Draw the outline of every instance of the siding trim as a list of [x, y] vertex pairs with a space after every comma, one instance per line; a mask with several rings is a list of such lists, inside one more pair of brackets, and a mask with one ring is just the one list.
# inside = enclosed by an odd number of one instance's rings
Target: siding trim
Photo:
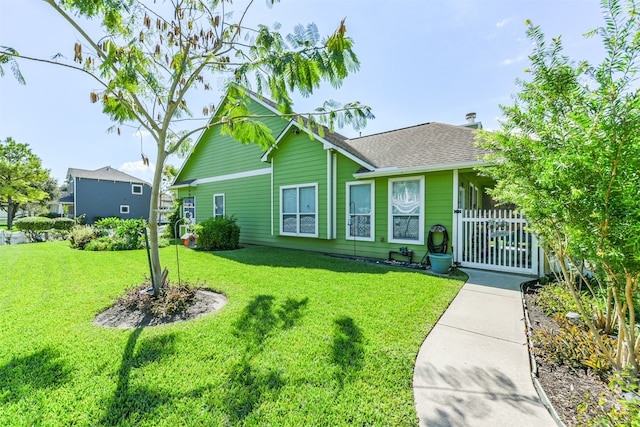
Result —
[[333, 235], [336, 240], [338, 236], [337, 231], [337, 185], [338, 181], [337, 174], [338, 165], [337, 160], [337, 153], [334, 152], [332, 155], [332, 161], [333, 167], [332, 165], [333, 181], [333, 208], [332, 213]]
[[256, 176], [273, 174], [271, 168], [264, 168], [252, 170], [236, 173], [217, 176], [197, 179], [191, 184], [192, 186], [209, 183], [226, 181]]
[[333, 239], [332, 230], [332, 226], [331, 222], [332, 218], [332, 207], [333, 203], [332, 192], [333, 187], [332, 176], [333, 178], [332, 169], [332, 150], [326, 150], [327, 156], [326, 154], [327, 170], [326, 174], [327, 184], [327, 211], [326, 209], [327, 217], [327, 239], [329, 240]]
[[274, 208], [275, 210], [274, 201], [274, 175], [273, 171], [274, 167], [274, 160], [272, 160], [270, 168], [271, 168], [271, 174], [270, 179], [271, 183], [270, 188], [270, 195], [271, 201], [270, 199], [271, 225], [271, 236], [275, 236], [274, 223]]

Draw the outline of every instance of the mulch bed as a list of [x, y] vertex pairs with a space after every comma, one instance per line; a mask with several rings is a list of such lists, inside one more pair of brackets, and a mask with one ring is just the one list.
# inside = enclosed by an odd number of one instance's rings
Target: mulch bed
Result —
[[[606, 384], [591, 372], [585, 369], [577, 369], [567, 365], [547, 363], [539, 357], [536, 358], [538, 380], [559, 418], [566, 426], [573, 426], [586, 425], [590, 419], [601, 414], [602, 408], [598, 408], [598, 402], [603, 394], [608, 402], [615, 402], [619, 397], [613, 395]], [[536, 287], [529, 287], [524, 295], [527, 311], [532, 329], [543, 328], [558, 330], [559, 326], [555, 320], [547, 316], [537, 307], [532, 299], [536, 291]], [[588, 405], [580, 411], [578, 405], [588, 401]], [[610, 409], [612, 405], [609, 405], [606, 409]]]
[[117, 328], [137, 328], [149, 326], [158, 326], [173, 323], [191, 320], [218, 310], [225, 306], [228, 301], [226, 295], [216, 292], [202, 289], [197, 291], [193, 302], [187, 310], [170, 316], [155, 316], [140, 310], [130, 309], [119, 303], [115, 304], [98, 314], [94, 319], [93, 323], [99, 326]]

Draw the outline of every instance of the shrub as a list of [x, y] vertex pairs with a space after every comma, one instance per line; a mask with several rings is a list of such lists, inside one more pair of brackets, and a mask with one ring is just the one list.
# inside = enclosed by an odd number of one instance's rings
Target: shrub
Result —
[[122, 223], [122, 219], [115, 217], [110, 217], [106, 218], [101, 218], [99, 219], [94, 222], [94, 226], [97, 228], [106, 229], [114, 229], [114, 230]]
[[53, 219], [53, 228], [57, 230], [70, 231], [73, 227], [75, 225], [75, 221], [70, 218], [58, 217]]
[[176, 226], [176, 223], [180, 221], [181, 219], [180, 215], [182, 203], [182, 199], [174, 199], [173, 211], [169, 214], [168, 219], [167, 227], [163, 235], [168, 238], [179, 238], [180, 236], [175, 234], [180, 232], [179, 231]]
[[51, 219], [44, 217], [24, 217], [26, 218], [21, 218], [15, 221], [14, 224], [19, 230], [24, 231], [27, 237], [30, 242], [34, 242], [43, 240], [44, 232], [53, 228], [53, 222]]
[[144, 221], [140, 219], [129, 219], [125, 220], [115, 217], [102, 218], [94, 224], [95, 228], [101, 233], [101, 237], [108, 235], [113, 237], [112, 242], [106, 245], [100, 244], [92, 245], [93, 250], [127, 250], [143, 248], [145, 244], [141, 238], [144, 231], [145, 225]]
[[548, 316], [553, 316], [556, 314], [565, 314], [570, 311], [577, 312], [578, 310], [577, 306], [571, 294], [567, 291], [566, 287], [559, 283], [550, 283], [540, 288], [532, 299], [537, 306]]
[[70, 230], [69, 236], [70, 246], [80, 250], [84, 250], [86, 245], [96, 237], [96, 232], [93, 226], [87, 225], [76, 225]]
[[[546, 362], [556, 364], [566, 364], [574, 368], [590, 369], [602, 379], [606, 378], [613, 368], [606, 356], [596, 343], [591, 331], [586, 326], [571, 324], [564, 315], [556, 315], [554, 318], [560, 327], [557, 331], [545, 328], [535, 329], [531, 336], [535, 354]], [[617, 338], [601, 334], [600, 338], [611, 354], [616, 354]]]
[[196, 233], [198, 236], [198, 248], [205, 250], [220, 250], [237, 249], [239, 245], [240, 228], [236, 223], [237, 220], [233, 217], [223, 217], [211, 218], [199, 224], [196, 228]]
[[144, 284], [126, 290], [124, 296], [119, 297], [117, 302], [124, 305], [128, 310], [140, 310], [149, 314], [160, 317], [168, 317], [186, 311], [192, 303], [196, 296], [197, 288], [187, 283], [176, 285], [167, 282], [159, 296], [155, 297], [151, 294], [144, 291], [152, 285], [148, 280]]
[[112, 243], [112, 239], [108, 237], [97, 237], [93, 236], [96, 237], [86, 243], [83, 249], [87, 251], [108, 251]]

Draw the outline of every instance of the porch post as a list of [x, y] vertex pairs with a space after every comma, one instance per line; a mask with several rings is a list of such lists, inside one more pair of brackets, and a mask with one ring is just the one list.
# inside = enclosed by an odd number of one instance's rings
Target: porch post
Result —
[[455, 263], [457, 260], [458, 247], [457, 243], [458, 225], [459, 197], [459, 193], [458, 189], [459, 185], [459, 177], [458, 170], [454, 168], [453, 173], [453, 189], [452, 224], [452, 233], [451, 237], [453, 262]]

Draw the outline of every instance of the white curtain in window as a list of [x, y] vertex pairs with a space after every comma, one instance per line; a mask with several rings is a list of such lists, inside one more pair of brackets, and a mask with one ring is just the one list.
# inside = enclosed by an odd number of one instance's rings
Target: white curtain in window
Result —
[[420, 193], [420, 180], [412, 180], [410, 181], [399, 181], [393, 183], [392, 192], [392, 215], [419, 215], [421, 202]]

